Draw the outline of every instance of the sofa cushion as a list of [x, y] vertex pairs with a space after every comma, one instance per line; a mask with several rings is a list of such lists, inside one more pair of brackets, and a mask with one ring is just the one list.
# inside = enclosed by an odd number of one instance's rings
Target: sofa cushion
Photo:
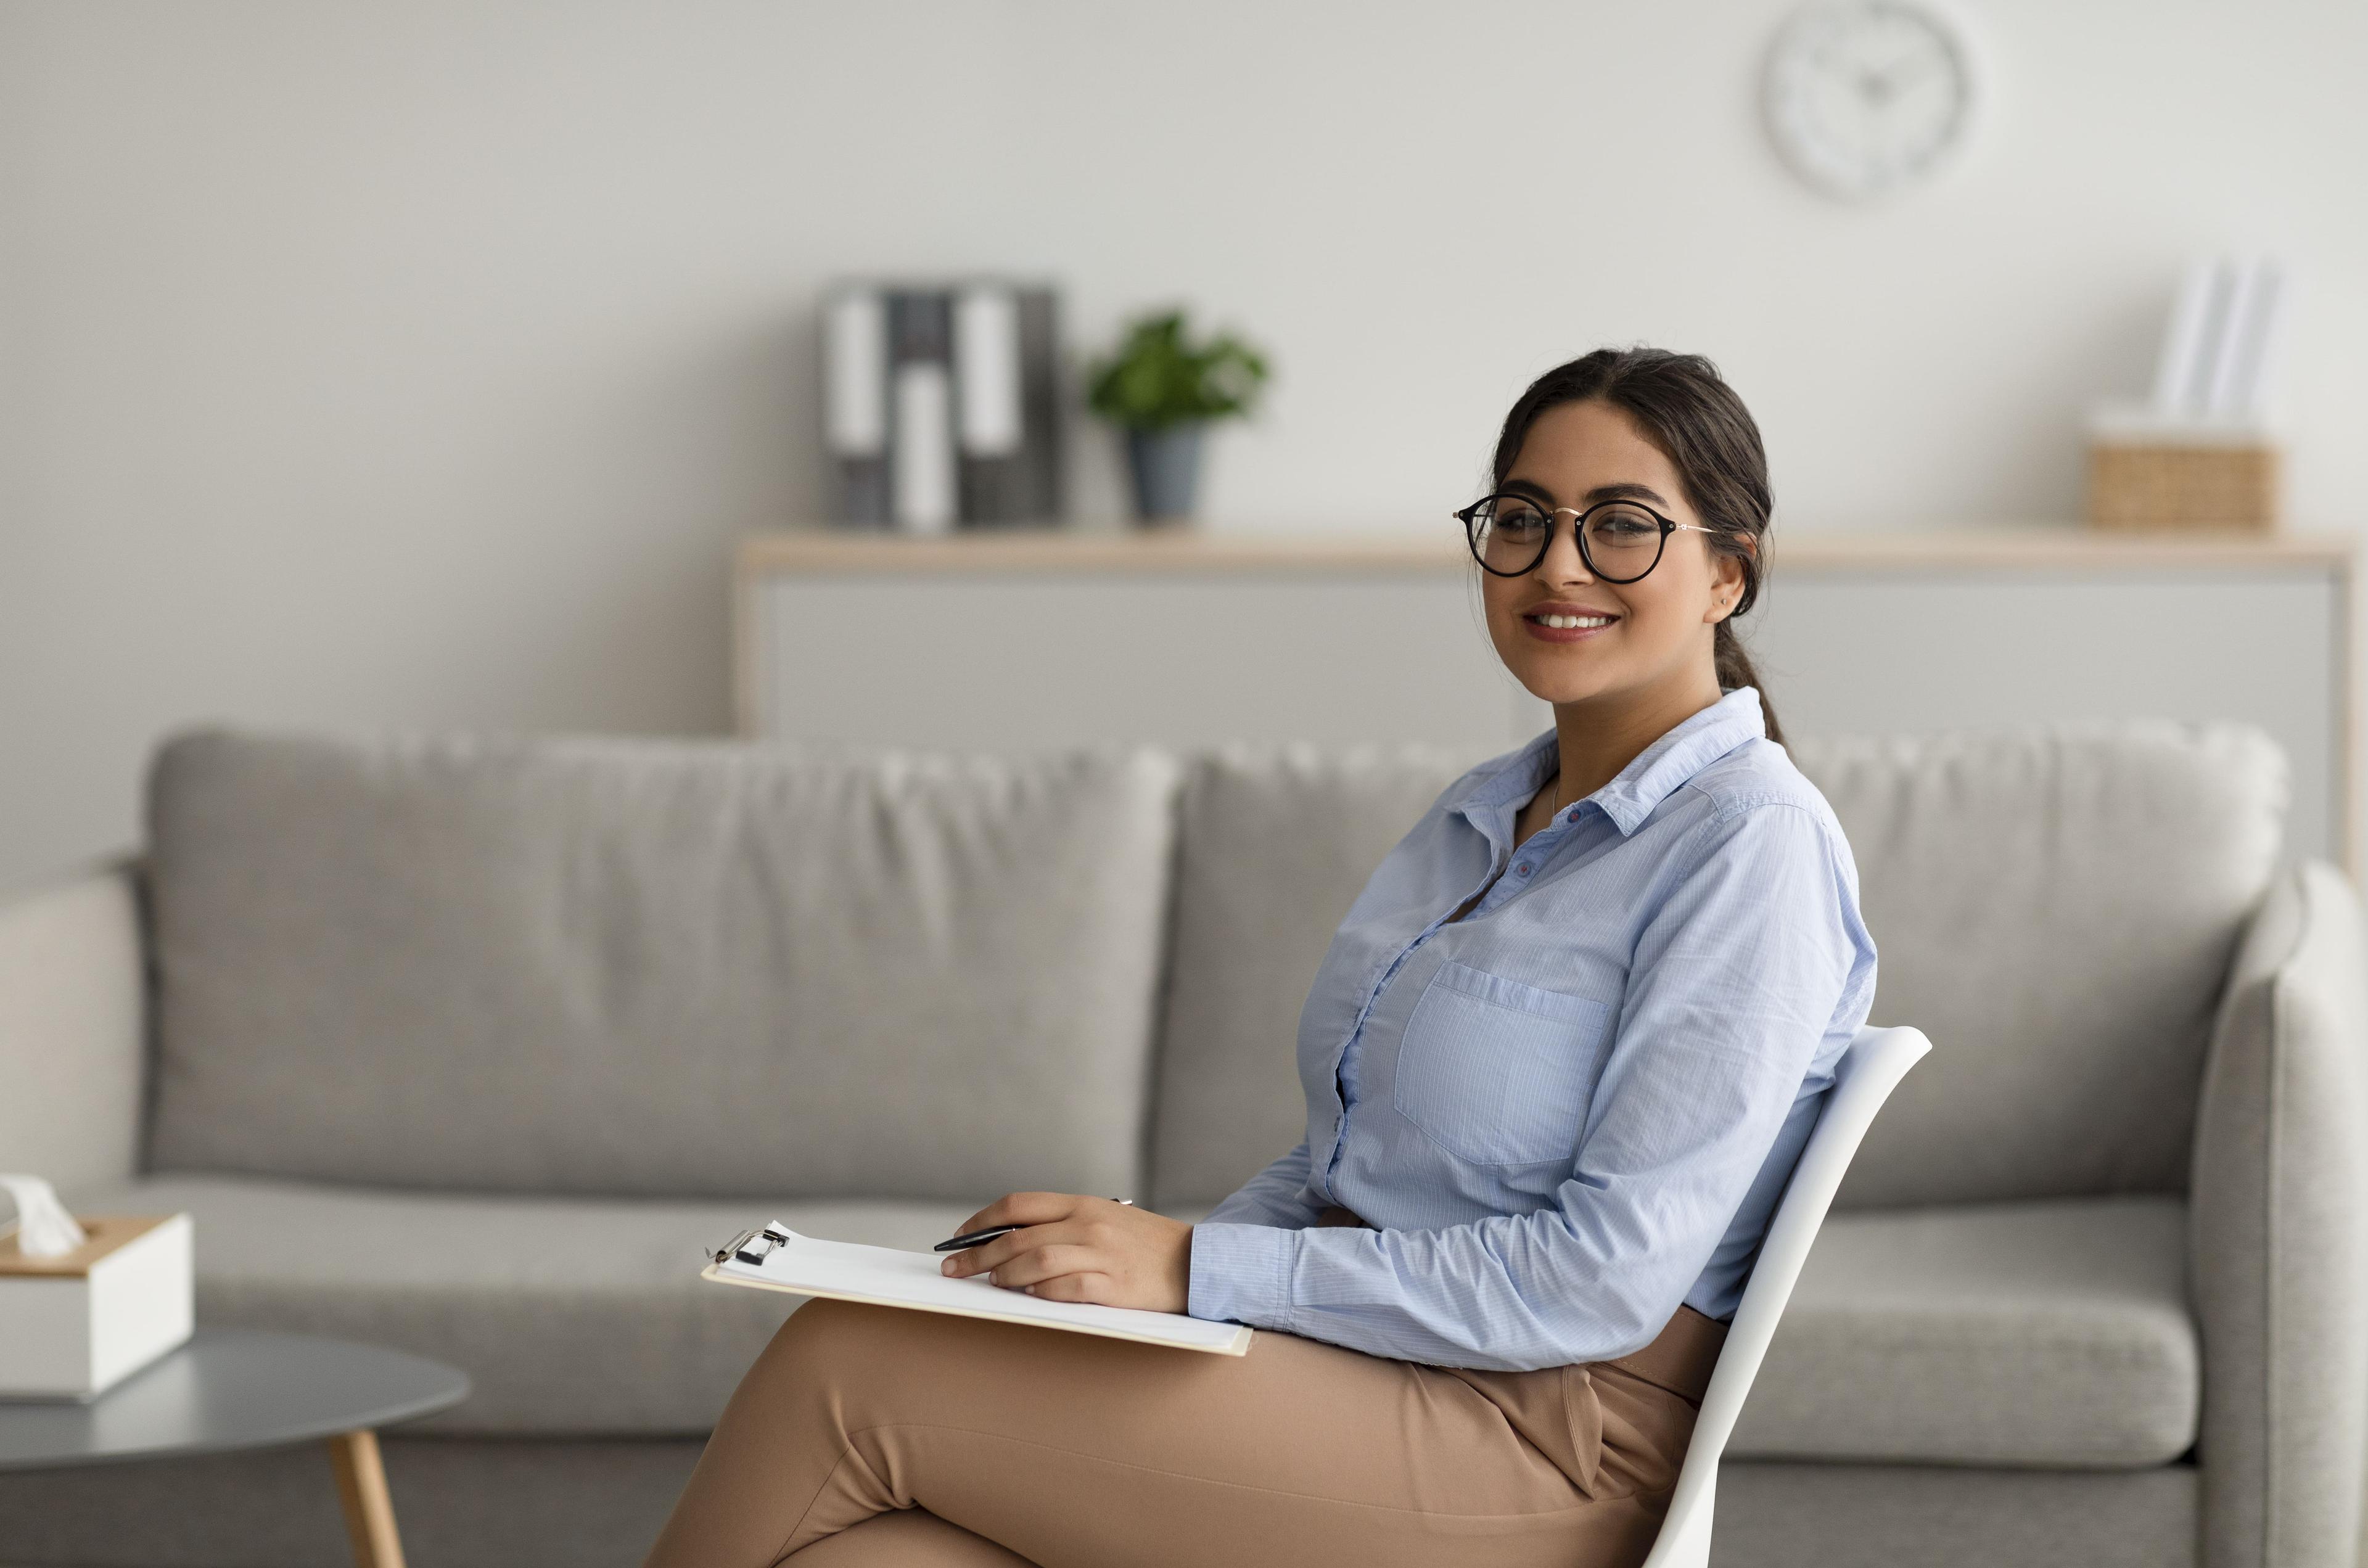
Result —
[[2196, 1440], [2201, 1404], [2200, 1344], [2185, 1290], [2185, 1205], [2173, 1198], [2127, 1197], [1832, 1215], [1820, 1233], [1739, 1419], [1728, 1451], [1737, 1458], [1838, 1460], [2130, 1469], [2172, 1461]]
[[1152, 1018], [1166, 912], [1176, 766], [1158, 753], [1120, 750], [1002, 759], [654, 739], [288, 736], [212, 730], [176, 737], [154, 760], [149, 800], [161, 1048], [151, 1165], [423, 1187], [677, 1197], [755, 1193], [944, 1199], [971, 1209], [1012, 1187], [1132, 1194], [1140, 1174]]
[[1482, 757], [1428, 747], [1242, 746], [1196, 756], [1188, 771], [1180, 807], [1169, 981], [1163, 1012], [1151, 1183], [1155, 1201], [1214, 1203], [1304, 1137], [1305, 1115], [1295, 1064], [1296, 1019], [1335, 929], [1379, 862], [1452, 780]]
[[948, 1236], [979, 1204], [786, 1199], [692, 1201], [525, 1198], [354, 1188], [230, 1176], [168, 1176], [73, 1196], [78, 1212], [142, 1214], [187, 1210], [194, 1214], [198, 1320], [205, 1324], [313, 1333], [406, 1349], [464, 1369], [474, 1386], [464, 1403], [404, 1430], [518, 1435], [704, 1435], [754, 1358], [803, 1298], [703, 1281], [701, 1252], [771, 1218], [819, 1237], [921, 1250]]
[[[324, 1334], [404, 1348], [462, 1367], [475, 1385], [465, 1403], [420, 1424], [422, 1430], [494, 1434], [648, 1436], [704, 1433], [746, 1368], [800, 1298], [703, 1282], [701, 1249], [768, 1217], [814, 1235], [920, 1250], [952, 1232], [974, 1205], [755, 1199], [700, 1202], [505, 1197], [353, 1188], [235, 1176], [167, 1176], [73, 1197], [83, 1213], [190, 1211], [196, 1218], [199, 1318], [207, 1324]], [[2197, 1345], [2181, 1290], [2184, 1210], [2175, 1199], [2127, 1198], [1833, 1217], [1823, 1231], [1743, 1414], [1731, 1450], [1741, 1457], [2116, 1468], [2163, 1463], [2193, 1441], [2198, 1408]], [[1194, 1221], [1202, 1205], [1167, 1210]]]
[[[2183, 1192], [2207, 1031], [2240, 928], [2264, 895], [2278, 856], [2285, 793], [2283, 757], [2264, 735], [2238, 727], [2131, 722], [1878, 741], [1797, 741], [1792, 754], [1837, 810], [1860, 869], [1862, 911], [1881, 952], [1873, 1022], [1920, 1027], [1937, 1048], [1885, 1106], [1840, 1189], [1839, 1206], [1882, 1208], [2135, 1191]], [[1163, 1014], [1153, 1191], [1163, 1201], [1220, 1199], [1304, 1136], [1304, 1110], [1292, 1052], [1298, 1010], [1338, 920], [1386, 851], [1472, 758], [1412, 748], [1240, 748], [1196, 761], [1182, 802], [1170, 984]]]
[[1900, 1085], [1871, 1130], [1836, 1199], [1839, 1206], [1881, 1208], [2132, 1191], [2185, 1192], [2203, 1063], [2214, 1013], [2242, 926], [2265, 896], [2278, 858], [2287, 787], [2283, 756], [2265, 735], [2245, 728], [2135, 722], [1883, 741], [1801, 742], [1791, 749], [1840, 818], [1861, 874], [1862, 912], [1881, 954], [1872, 1023], [1918, 1026], [1936, 1049]]

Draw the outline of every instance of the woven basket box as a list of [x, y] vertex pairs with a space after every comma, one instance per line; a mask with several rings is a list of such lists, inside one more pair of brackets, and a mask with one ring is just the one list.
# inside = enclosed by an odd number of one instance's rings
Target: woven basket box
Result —
[[2088, 516], [2091, 525], [2108, 529], [2271, 531], [2280, 525], [2283, 451], [2280, 442], [2259, 426], [2168, 420], [2128, 412], [2102, 411], [2089, 424], [2088, 453]]

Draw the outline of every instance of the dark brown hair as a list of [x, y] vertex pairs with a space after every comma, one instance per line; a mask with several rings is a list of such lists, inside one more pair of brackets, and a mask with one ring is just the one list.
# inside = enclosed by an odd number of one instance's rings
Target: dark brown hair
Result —
[[1712, 532], [1703, 536], [1708, 548], [1742, 562], [1743, 591], [1732, 613], [1716, 624], [1713, 645], [1716, 678], [1721, 687], [1758, 687], [1769, 737], [1781, 744], [1784, 739], [1764, 687], [1734, 629], [1734, 622], [1754, 606], [1763, 576], [1772, 504], [1764, 449], [1756, 422], [1708, 358], [1638, 346], [1623, 349], [1601, 348], [1547, 371], [1531, 383], [1508, 413], [1493, 458], [1492, 489], [1502, 487], [1536, 418], [1552, 407], [1597, 399], [1626, 411], [1678, 472], [1689, 503]]

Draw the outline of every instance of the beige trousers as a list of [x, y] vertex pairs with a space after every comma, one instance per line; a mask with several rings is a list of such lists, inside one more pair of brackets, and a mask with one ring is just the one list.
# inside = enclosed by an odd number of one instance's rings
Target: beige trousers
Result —
[[816, 1299], [791, 1316], [737, 1389], [647, 1562], [650, 1568], [762, 1568], [794, 1557], [795, 1568], [1632, 1568], [1653, 1542], [1725, 1327], [1684, 1306], [1648, 1347], [1615, 1360], [1519, 1372], [1433, 1368], [1260, 1329], [1245, 1358], [1223, 1357], [1013, 1324]]

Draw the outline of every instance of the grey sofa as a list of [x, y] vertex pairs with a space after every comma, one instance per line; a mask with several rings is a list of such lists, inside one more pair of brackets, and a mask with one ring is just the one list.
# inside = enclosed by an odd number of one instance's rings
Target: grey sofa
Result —
[[[159, 749], [142, 856], [0, 911], [0, 1165], [50, 1172], [85, 1210], [195, 1212], [200, 1321], [318, 1331], [414, 1348], [467, 1368], [474, 1397], [386, 1442], [410, 1558], [420, 1566], [636, 1562], [737, 1377], [792, 1301], [698, 1282], [697, 1249], [765, 1215], [826, 1235], [917, 1246], [1006, 1188], [1098, 1190], [1191, 1219], [1300, 1135], [1292, 1022], [1330, 931], [1372, 866], [1469, 757], [1407, 750], [1113, 751], [971, 758], [686, 742], [207, 732]], [[2368, 1406], [2368, 1094], [2361, 912], [2331, 868], [2280, 866], [2283, 760], [2250, 731], [2134, 725], [1796, 747], [1850, 834], [1883, 963], [1875, 1021], [1920, 1025], [1937, 1045], [1875, 1125], [1816, 1251], [1729, 1452], [1714, 1551], [1722, 1565], [2047, 1564], [2306, 1568], [2354, 1562]], [[342, 1536], [324, 1459], [298, 1451], [0, 1480], [0, 1562], [254, 1565], [336, 1561]]]

